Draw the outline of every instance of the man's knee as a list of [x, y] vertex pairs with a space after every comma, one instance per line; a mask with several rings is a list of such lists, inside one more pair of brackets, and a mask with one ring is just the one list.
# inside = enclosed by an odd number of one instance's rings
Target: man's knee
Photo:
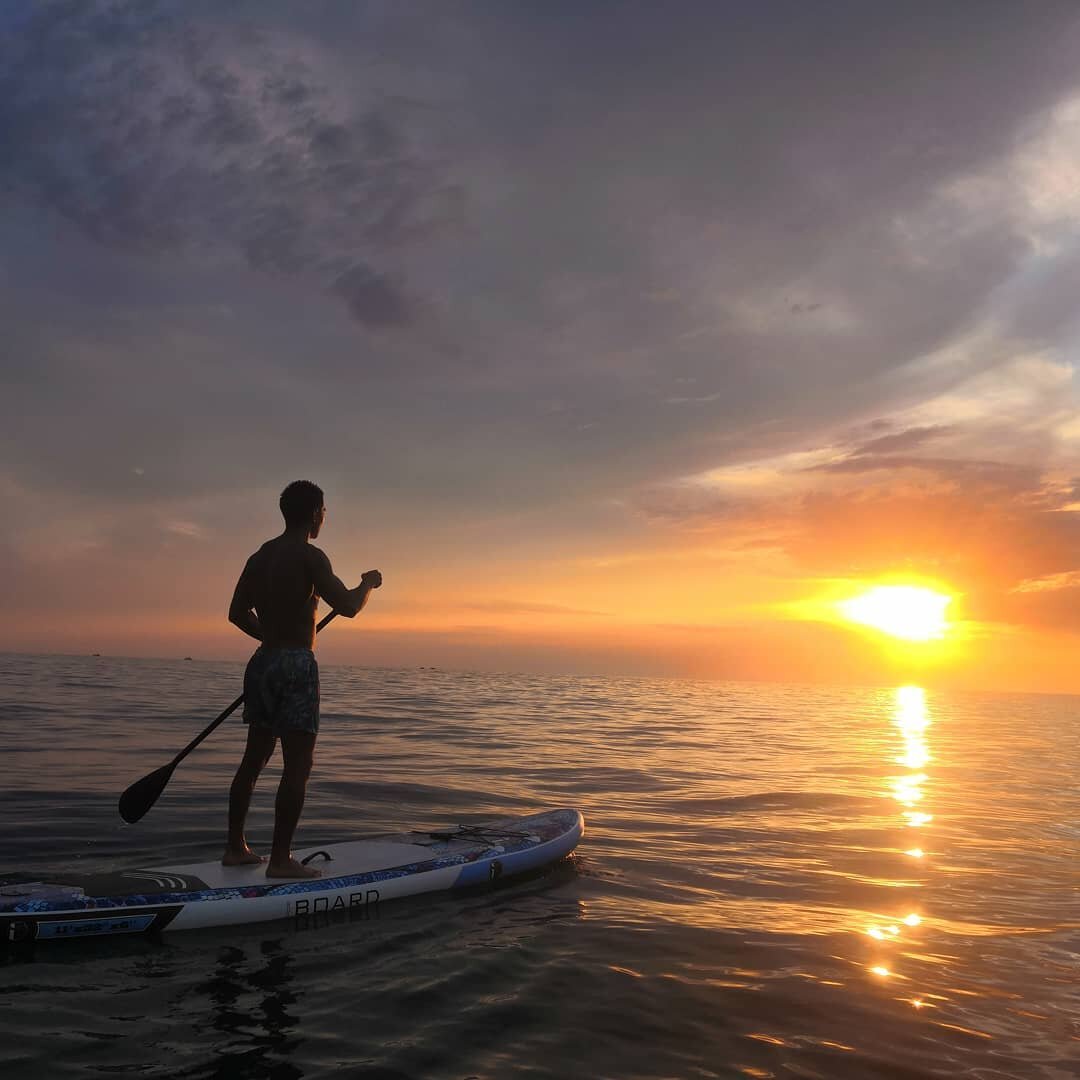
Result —
[[294, 759], [285, 763], [282, 773], [282, 780], [289, 786], [301, 790], [305, 788], [311, 773], [312, 759], [308, 758], [298, 760]]
[[270, 732], [252, 725], [249, 730], [241, 767], [249, 771], [254, 771], [256, 775], [262, 770], [269, 761], [277, 744], [277, 738]]
[[315, 736], [308, 733], [295, 733], [282, 738], [283, 764], [283, 779], [292, 786], [302, 787], [306, 784], [312, 768], [315, 742]]
[[247, 754], [242, 760], [238, 772], [238, 776], [253, 782], [258, 778], [262, 771], [270, 760], [270, 754], [260, 755]]

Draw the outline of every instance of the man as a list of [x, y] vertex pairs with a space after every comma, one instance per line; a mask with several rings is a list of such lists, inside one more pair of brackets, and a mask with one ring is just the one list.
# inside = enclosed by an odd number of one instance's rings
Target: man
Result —
[[262, 643], [248, 663], [244, 678], [244, 721], [249, 725], [245, 753], [230, 789], [227, 845], [221, 862], [225, 865], [244, 865], [264, 861], [246, 843], [244, 828], [253, 788], [280, 737], [284, 767], [276, 798], [274, 832], [266, 877], [308, 878], [321, 876], [320, 871], [297, 862], [291, 854], [292, 839], [302, 810], [319, 724], [319, 680], [314, 653], [316, 613], [320, 596], [339, 614], [352, 619], [365, 605], [371, 590], [382, 585], [381, 572], [372, 569], [363, 574], [359, 587], [349, 590], [334, 574], [327, 556], [308, 541], [319, 536], [326, 514], [322, 490], [312, 482], [301, 480], [289, 484], [281, 494], [279, 505], [286, 523], [283, 534], [267, 542], [248, 560], [235, 589], [228, 620]]

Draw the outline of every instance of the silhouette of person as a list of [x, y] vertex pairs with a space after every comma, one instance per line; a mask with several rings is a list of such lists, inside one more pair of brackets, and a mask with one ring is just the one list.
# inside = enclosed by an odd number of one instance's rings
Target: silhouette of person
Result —
[[358, 587], [349, 590], [335, 575], [326, 554], [309, 542], [319, 536], [326, 514], [323, 491], [309, 480], [291, 482], [281, 494], [279, 505], [285, 521], [285, 532], [263, 544], [247, 561], [235, 588], [228, 620], [261, 643], [247, 665], [244, 678], [244, 719], [248, 726], [246, 749], [230, 789], [227, 843], [221, 862], [226, 866], [260, 863], [264, 860], [247, 845], [244, 829], [254, 785], [280, 739], [284, 766], [276, 798], [274, 831], [266, 877], [319, 877], [321, 872], [296, 861], [290, 847], [302, 809], [319, 727], [319, 675], [314, 653], [317, 605], [321, 597], [338, 613], [352, 619], [364, 607], [372, 589], [381, 587], [382, 577], [378, 569], [365, 572]]

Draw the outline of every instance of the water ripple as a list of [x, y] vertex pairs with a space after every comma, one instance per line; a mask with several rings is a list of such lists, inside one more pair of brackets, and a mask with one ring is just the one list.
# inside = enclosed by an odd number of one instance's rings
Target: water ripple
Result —
[[[1067, 767], [1080, 751], [1075, 698], [925, 694], [913, 688], [840, 689], [324, 667], [324, 721], [300, 842], [307, 843], [566, 804], [582, 808], [588, 828], [579, 854], [547, 873], [480, 894], [403, 901], [365, 919], [213, 930], [152, 940], [88, 941], [8, 957], [0, 966], [0, 1072], [7, 1078], [137, 1073], [146, 1077], [744, 1077], [1057, 1078], [1074, 1075], [1080, 1052], [1080, 898], [1076, 875], [1080, 794]], [[120, 824], [114, 804], [122, 788], [164, 762], [237, 693], [240, 665], [0, 655], [0, 871], [37, 872], [46, 866], [133, 867], [153, 860], [213, 858], [220, 848], [227, 786], [245, 736], [242, 723], [230, 721], [182, 765], [153, 812], [135, 827]], [[252, 804], [251, 838], [265, 847], [270, 834], [275, 765]]]

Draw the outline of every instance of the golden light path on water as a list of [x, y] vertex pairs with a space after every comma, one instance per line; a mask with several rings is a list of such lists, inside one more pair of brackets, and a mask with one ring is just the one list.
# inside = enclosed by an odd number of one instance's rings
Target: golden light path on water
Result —
[[[925, 769], [932, 760], [926, 736], [930, 721], [925, 692], [921, 687], [908, 685], [896, 689], [893, 723], [901, 738], [899, 754], [889, 762], [904, 767], [907, 771], [890, 777], [891, 796], [900, 806], [905, 830], [910, 830], [911, 844], [904, 852], [909, 858], [922, 860], [926, 857], [920, 833], [933, 821], [933, 815], [925, 811], [923, 787], [928, 778]], [[922, 924], [923, 914], [917, 910], [910, 910], [892, 919], [866, 927], [867, 935], [883, 945], [899, 943], [908, 931]], [[867, 968], [875, 977], [883, 980], [903, 977], [887, 955], [875, 956]], [[901, 999], [918, 1009], [934, 1006], [922, 997], [902, 995]]]

